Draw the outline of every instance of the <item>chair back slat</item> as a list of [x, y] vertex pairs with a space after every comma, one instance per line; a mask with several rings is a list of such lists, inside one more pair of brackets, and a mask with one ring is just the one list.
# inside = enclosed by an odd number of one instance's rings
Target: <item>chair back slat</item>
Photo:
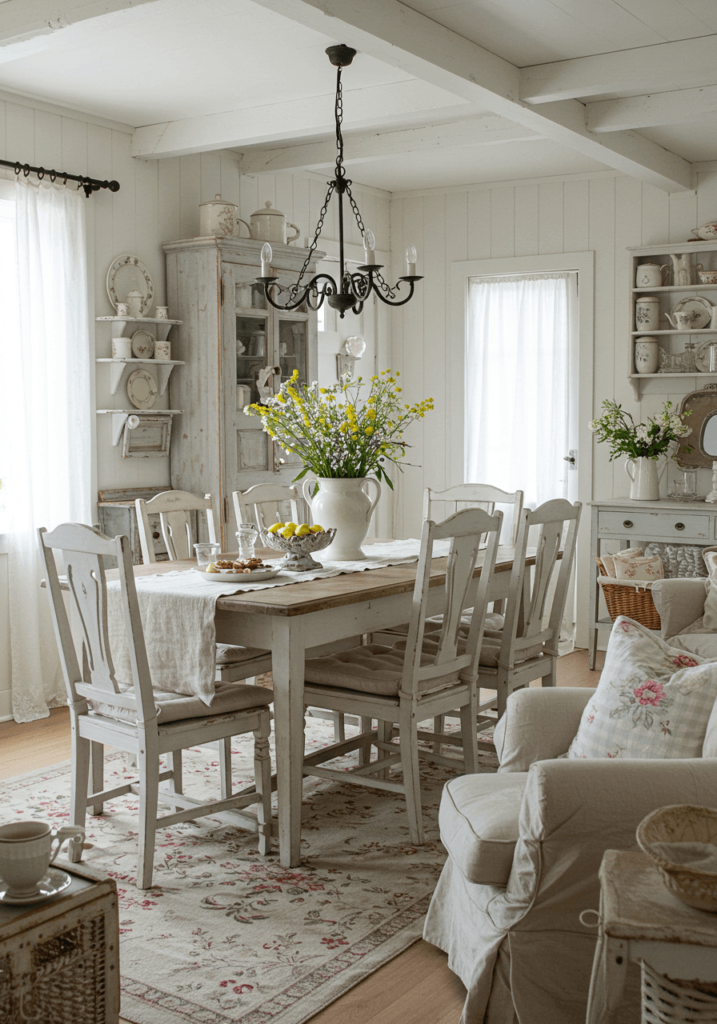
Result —
[[424, 489], [423, 518], [437, 520], [438, 514], [447, 517], [465, 508], [480, 508], [493, 515], [496, 504], [513, 505], [511, 538], [514, 546], [517, 538], [518, 525], [523, 504], [523, 491], [508, 492], [492, 485], [479, 483], [464, 483], [439, 491], [428, 488]]
[[[564, 608], [572, 569], [581, 510], [581, 503], [572, 504], [564, 499], [555, 499], [545, 503], [534, 511], [527, 509], [522, 512], [518, 532], [499, 662], [503, 665], [513, 667], [517, 653], [539, 644], [543, 646], [545, 653], [556, 654]], [[531, 527], [538, 530], [534, 569], [525, 566]]]
[[[134, 579], [129, 541], [123, 536], [108, 538], [95, 529], [81, 524], [64, 524], [51, 533], [42, 529], [38, 531], [40, 546], [46, 569], [52, 616], [69, 700], [74, 704], [91, 692], [96, 699], [111, 703], [113, 694], [120, 695], [109, 643], [107, 585], [104, 558], [116, 559], [119, 567], [121, 609], [127, 636], [135, 703], [139, 720], [146, 724], [156, 718], [156, 713]], [[82, 670], [78, 657], [62, 592], [53, 549], [61, 550], [73, 607], [79, 619], [82, 642]], [[122, 694], [122, 705], [126, 706], [128, 695]]]
[[156, 495], [151, 500], [136, 499], [135, 503], [141, 550], [144, 564], [150, 564], [156, 562], [149, 514], [159, 514], [160, 528], [170, 561], [191, 559], [194, 555], [192, 521], [190, 513], [194, 511], [204, 511], [206, 515], [208, 537], [211, 542], [216, 542], [216, 532], [212, 494], [206, 494], [204, 498], [182, 490], [169, 490]]
[[298, 524], [310, 522], [308, 507], [301, 496], [298, 487], [292, 485], [258, 484], [244, 491], [236, 491], [232, 493], [237, 523], [253, 524], [260, 530], [267, 529], [276, 522], [286, 522], [290, 520]]
[[[421, 547], [403, 668], [402, 689], [404, 695], [416, 696], [422, 684], [443, 678], [441, 685], [464, 676], [474, 682], [477, 677], [478, 657], [482, 640], [490, 583], [494, 571], [503, 513], [491, 515], [481, 509], [471, 508], [459, 511], [440, 524], [428, 520], [424, 522]], [[429, 656], [430, 660], [422, 666], [422, 649], [434, 545], [440, 539], [450, 539], [451, 544], [447, 560], [446, 581], [444, 587], [443, 618], [435, 649]], [[472, 604], [474, 609], [468, 639], [464, 654], [458, 654], [461, 614]], [[473, 575], [476, 562], [482, 556], [483, 564], [477, 587]], [[488, 545], [480, 551], [484, 537]]]

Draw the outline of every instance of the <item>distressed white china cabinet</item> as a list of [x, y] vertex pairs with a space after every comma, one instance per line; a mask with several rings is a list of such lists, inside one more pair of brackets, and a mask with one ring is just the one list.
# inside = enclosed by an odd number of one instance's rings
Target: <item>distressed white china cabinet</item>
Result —
[[[173, 355], [186, 363], [182, 373], [171, 377], [169, 385], [172, 406], [183, 409], [181, 428], [175, 431], [171, 455], [171, 481], [174, 488], [217, 495], [223, 547], [232, 549], [236, 527], [231, 492], [266, 482], [289, 484], [297, 472], [301, 462], [281, 449], [262, 431], [260, 418], [244, 414], [245, 405], [260, 400], [259, 388], [264, 383], [275, 394], [296, 368], [302, 381], [317, 380], [318, 367], [316, 313], [303, 306], [290, 313], [274, 309], [254, 282], [260, 272], [262, 240], [210, 236], [165, 243], [168, 305], [182, 321], [175, 332]], [[272, 272], [285, 288], [294, 283], [308, 253], [305, 249], [273, 244]], [[315, 253], [306, 274], [313, 276], [322, 253]]]
[[[637, 343], [643, 338], [655, 338], [669, 361], [684, 354], [686, 344], [693, 344], [695, 355], [706, 342], [717, 341], [717, 330], [708, 325], [692, 329], [676, 329], [666, 315], [672, 315], [675, 305], [692, 297], [701, 297], [710, 305], [717, 305], [717, 283], [702, 283], [700, 272], [717, 272], [717, 244], [713, 241], [695, 241], [688, 242], [667, 242], [649, 246], [629, 248], [629, 314], [628, 377], [637, 401], [644, 392], [662, 394], [675, 392], [674, 384], [680, 380], [689, 385], [688, 390], [696, 390], [709, 381], [717, 381], [717, 372], [684, 371], [667, 365], [653, 373], [638, 373], [635, 359]], [[657, 299], [658, 319], [657, 328], [650, 329], [644, 322], [638, 323], [636, 313], [639, 300], [646, 297]], [[660, 277], [664, 283], [658, 286], [638, 283], [638, 268], [645, 263], [664, 269]], [[684, 283], [685, 278], [691, 283]]]

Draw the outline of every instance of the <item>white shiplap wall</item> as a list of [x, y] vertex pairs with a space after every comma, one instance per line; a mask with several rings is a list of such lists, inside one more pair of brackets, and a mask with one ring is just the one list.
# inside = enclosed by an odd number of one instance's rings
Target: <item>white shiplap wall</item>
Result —
[[[131, 129], [126, 126], [0, 91], [0, 157], [120, 181], [119, 193], [96, 192], [86, 205], [87, 218], [91, 316], [112, 314], [105, 286], [106, 271], [114, 256], [132, 252], [146, 263], [153, 277], [158, 305], [166, 301], [163, 242], [199, 234], [199, 203], [212, 199], [216, 193], [239, 205], [244, 220], [268, 199], [301, 227], [300, 244], [316, 222], [326, 187], [321, 176], [283, 175], [241, 178], [238, 154], [215, 152], [159, 161], [140, 161], [131, 157]], [[135, 487], [169, 484], [169, 460], [124, 460], [111, 444], [110, 417], [98, 416], [95, 455], [95, 487]], [[10, 669], [7, 639], [7, 597], [6, 556], [0, 554], [0, 720], [10, 714]], [[381, 248], [389, 249], [389, 195], [374, 189], [355, 188], [356, 196]], [[120, 395], [110, 396], [108, 367], [99, 364], [95, 377], [95, 408], [124, 407]], [[110, 356], [110, 328], [97, 324], [95, 356]], [[335, 213], [330, 211], [323, 238], [336, 239]], [[167, 397], [158, 400], [157, 408], [167, 407]], [[352, 231], [351, 240], [358, 242], [358, 231]]]
[[[464, 386], [462, 366], [449, 362], [451, 263], [464, 260], [595, 250], [595, 315], [594, 410], [598, 410], [603, 399], [613, 397], [637, 417], [653, 414], [668, 396], [678, 401], [700, 382], [689, 376], [669, 396], [650, 394], [637, 404], [626, 377], [629, 286], [626, 247], [687, 240], [693, 227], [717, 217], [717, 166], [699, 172], [697, 193], [669, 195], [641, 182], [609, 172], [558, 179], [480, 185], [394, 195], [391, 207], [393, 278], [405, 272], [404, 251], [410, 241], [419, 249], [419, 271], [425, 275], [415, 299], [392, 317], [392, 341], [395, 367], [401, 370], [407, 395], [412, 399], [431, 394], [436, 400], [436, 410], [412, 429], [411, 442], [415, 445], [417, 468], [408, 467], [400, 479], [397, 515], [397, 536], [416, 536], [420, 526], [423, 487], [441, 488], [462, 481], [450, 478], [450, 436], [452, 399]], [[627, 494], [623, 463], [609, 463], [605, 445], [597, 445], [593, 470], [593, 497], [600, 498]], [[709, 489], [709, 470], [700, 471], [702, 493]]]

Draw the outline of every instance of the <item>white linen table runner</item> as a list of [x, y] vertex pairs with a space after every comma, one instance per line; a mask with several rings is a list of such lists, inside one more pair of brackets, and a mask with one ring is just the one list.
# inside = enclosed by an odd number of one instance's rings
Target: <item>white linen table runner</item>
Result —
[[[135, 577], [139, 605], [153, 688], [198, 696], [209, 706], [215, 693], [216, 652], [215, 607], [219, 597], [328, 578], [339, 575], [418, 561], [420, 540], [408, 539], [372, 545], [365, 561], [323, 562], [323, 568], [300, 573], [283, 573], [264, 583], [246, 583], [238, 576], [223, 584], [208, 581], [192, 569]], [[125, 628], [121, 613], [119, 580], [107, 583], [109, 641], [117, 680], [122, 691], [131, 687], [131, 668]], [[450, 541], [440, 541], [434, 547], [434, 558], [448, 555]]]

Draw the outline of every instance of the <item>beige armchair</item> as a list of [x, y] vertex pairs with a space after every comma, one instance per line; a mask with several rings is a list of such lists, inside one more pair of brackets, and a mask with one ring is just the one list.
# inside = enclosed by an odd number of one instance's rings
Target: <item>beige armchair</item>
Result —
[[675, 578], [656, 581], [652, 586], [652, 595], [661, 619], [661, 636], [672, 645], [697, 656], [717, 660], [717, 633], [706, 630], [702, 622], [706, 597], [709, 589], [709, 581], [705, 578]]
[[[495, 734], [501, 766], [497, 775], [480, 774], [453, 779], [445, 787], [440, 810], [441, 836], [449, 854], [427, 915], [423, 938], [449, 953], [449, 965], [468, 989], [462, 1024], [574, 1024], [584, 1021], [596, 933], [579, 922], [582, 910], [599, 907], [598, 869], [605, 850], [633, 848], [637, 824], [655, 808], [676, 802], [717, 806], [717, 760], [559, 760], [577, 731], [581, 715], [594, 690], [585, 688], [527, 689], [513, 692]], [[615, 1023], [639, 1019], [639, 980], [636, 970], [625, 991], [625, 1009]], [[704, 747], [717, 741], [717, 717], [714, 713]]]

